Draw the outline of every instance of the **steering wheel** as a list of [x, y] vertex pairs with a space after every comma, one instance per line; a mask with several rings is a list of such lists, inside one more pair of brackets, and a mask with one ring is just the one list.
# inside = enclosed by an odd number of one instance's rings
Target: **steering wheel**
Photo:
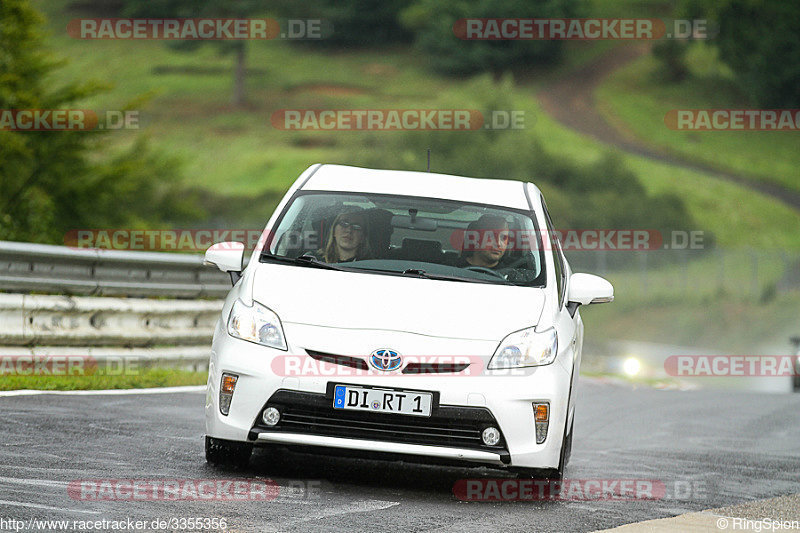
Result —
[[524, 256], [517, 259], [511, 263], [503, 266], [503, 269], [516, 269], [520, 267], [529, 263], [529, 257]]
[[489, 274], [504, 280], [507, 279], [503, 275], [491, 269], [485, 267], [477, 266], [469, 266], [464, 269], [469, 270], [477, 272]]

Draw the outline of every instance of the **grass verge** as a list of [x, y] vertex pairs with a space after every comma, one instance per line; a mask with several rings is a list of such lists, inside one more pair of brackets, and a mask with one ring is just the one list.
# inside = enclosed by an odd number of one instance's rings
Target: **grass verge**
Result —
[[[243, 110], [230, 107], [232, 58], [218, 55], [212, 47], [202, 47], [192, 54], [178, 52], [158, 41], [77, 40], [66, 36], [66, 22], [81, 14], [70, 11], [71, 0], [36, 1], [49, 18], [49, 46], [71, 61], [57, 73], [55, 81], [96, 78], [115, 84], [114, 91], [91, 99], [81, 107], [112, 110], [148, 94], [134, 107], [141, 110], [141, 131], [114, 131], [111, 149], [125, 147], [143, 132], [163, 151], [184, 161], [184, 182], [219, 195], [238, 195], [225, 220], [227, 224], [264, 223], [286, 189], [307, 166], [315, 162], [350, 163], [361, 152], [374, 149], [369, 142], [374, 132], [283, 131], [271, 126], [270, 115], [278, 109], [354, 108], [358, 109], [474, 107], [480, 85], [468, 80], [453, 80], [431, 75], [408, 48], [338, 52], [315, 50], [278, 41], [248, 43], [248, 95], [252, 105]], [[800, 215], [779, 202], [745, 188], [698, 173], [626, 154], [624, 160], [651, 193], [673, 192], [684, 200], [700, 229], [713, 233], [719, 246], [800, 249]], [[498, 133], [538, 138], [548, 151], [585, 163], [597, 162], [608, 148], [565, 128], [541, 112], [534, 95], [536, 89], [548, 76], [518, 74], [512, 108], [526, 112], [526, 130]], [[789, 151], [756, 135], [757, 145], [731, 146], [727, 151], [782, 170], [765, 174], [783, 175], [797, 168], [800, 158], [794, 144]], [[610, 45], [588, 46], [584, 43], [569, 43], [564, 69], [592, 59]], [[623, 83], [618, 93], [622, 108], [641, 117], [663, 117], [646, 108], [637, 112], [636, 93]], [[249, 205], [241, 199], [254, 198], [273, 192], [265, 200]], [[636, 2], [621, 2], [602, 9], [626, 9]], [[658, 101], [650, 84], [642, 88], [647, 98]], [[529, 179], [535, 176], [496, 176]], [[655, 127], [666, 130], [659, 118]]]
[[797, 148], [800, 132], [794, 131], [674, 131], [665, 126], [664, 117], [671, 109], [748, 109], [753, 107], [733, 84], [731, 72], [717, 59], [716, 50], [702, 43], [696, 43], [690, 49], [686, 59], [692, 75], [681, 83], [667, 83], [660, 78], [658, 61], [651, 55], [644, 56], [621, 69], [602, 83], [596, 92], [598, 107], [612, 123], [619, 124], [646, 144], [693, 161], [711, 165], [716, 168], [738, 174], [758, 182], [775, 183], [794, 190], [800, 190], [800, 178], [796, 170], [800, 164], [800, 152]]
[[90, 375], [51, 376], [41, 375], [16, 375], [4, 376], [0, 382], [0, 391], [23, 390], [23, 389], [60, 391], [81, 390], [127, 389], [203, 385], [207, 383], [207, 372], [203, 371], [199, 372], [172, 368], [151, 367], [139, 369], [137, 373], [120, 375], [108, 374], [101, 371]]

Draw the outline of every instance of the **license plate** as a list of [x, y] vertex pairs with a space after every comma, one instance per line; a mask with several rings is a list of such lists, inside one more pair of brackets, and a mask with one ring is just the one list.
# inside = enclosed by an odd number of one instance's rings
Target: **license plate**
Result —
[[381, 389], [365, 388], [341, 385], [335, 385], [333, 407], [337, 409], [369, 411], [373, 412], [394, 413], [421, 416], [430, 416], [433, 397], [432, 393]]

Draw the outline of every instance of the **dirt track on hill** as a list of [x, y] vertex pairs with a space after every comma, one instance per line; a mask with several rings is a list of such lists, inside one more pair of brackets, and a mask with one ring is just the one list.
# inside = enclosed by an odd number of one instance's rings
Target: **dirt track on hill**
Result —
[[625, 152], [688, 169], [705, 173], [757, 191], [777, 199], [795, 209], [800, 211], [800, 193], [777, 184], [758, 182], [739, 174], [719, 169], [707, 164], [688, 160], [662, 149], [650, 146], [638, 139], [622, 125], [610, 124], [597, 110], [594, 91], [604, 79], [623, 66], [647, 53], [650, 44], [633, 44], [615, 47], [602, 55], [597, 59], [571, 72], [542, 89], [538, 95], [544, 110], [565, 126], [603, 142]]

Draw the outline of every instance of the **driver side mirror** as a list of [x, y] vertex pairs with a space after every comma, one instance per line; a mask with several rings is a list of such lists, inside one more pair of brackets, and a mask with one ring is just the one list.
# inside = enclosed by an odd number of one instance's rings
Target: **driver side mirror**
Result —
[[220, 271], [229, 273], [233, 284], [241, 277], [243, 256], [244, 256], [244, 244], [240, 242], [222, 242], [212, 245], [205, 253], [204, 260], [204, 264], [216, 266]]
[[610, 282], [599, 276], [582, 273], [576, 273], [571, 275], [569, 282], [568, 299], [568, 303], [577, 307], [577, 305], [587, 305], [597, 303], [605, 303], [613, 301], [614, 297], [613, 291], [613, 287]]

